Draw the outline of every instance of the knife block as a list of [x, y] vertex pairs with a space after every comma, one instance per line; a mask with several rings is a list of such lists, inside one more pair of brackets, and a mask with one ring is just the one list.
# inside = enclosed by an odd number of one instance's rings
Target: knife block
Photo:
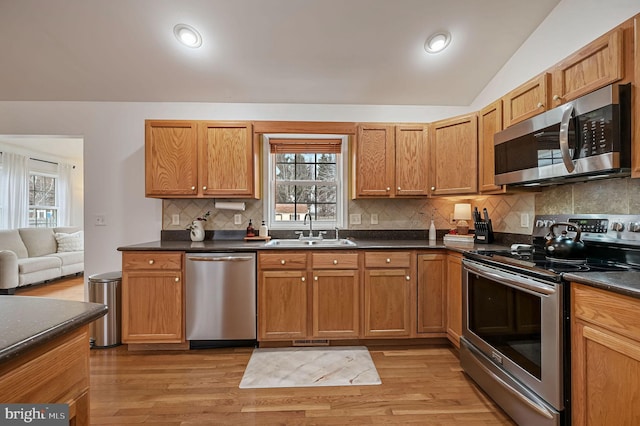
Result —
[[494, 238], [491, 220], [486, 221], [475, 222], [475, 230], [474, 239], [475, 243], [486, 244], [494, 243]]

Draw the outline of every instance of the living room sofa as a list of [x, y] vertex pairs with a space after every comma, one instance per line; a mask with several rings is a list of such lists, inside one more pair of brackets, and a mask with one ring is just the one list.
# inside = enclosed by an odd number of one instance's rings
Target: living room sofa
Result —
[[60, 227], [56, 228], [24, 228], [0, 231], [0, 294], [14, 294], [16, 288], [32, 284], [50, 281], [67, 275], [78, 274], [84, 271], [84, 247], [83, 232], [78, 227]]

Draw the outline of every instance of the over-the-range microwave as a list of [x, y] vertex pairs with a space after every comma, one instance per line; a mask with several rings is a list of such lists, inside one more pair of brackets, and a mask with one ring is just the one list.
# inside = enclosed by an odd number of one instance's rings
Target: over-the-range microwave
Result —
[[629, 175], [631, 156], [631, 84], [621, 85], [613, 84], [588, 94], [534, 117], [514, 125], [496, 134], [494, 138], [495, 172], [495, 184], [500, 185], [546, 185], [587, 180], [605, 177], [621, 177]]

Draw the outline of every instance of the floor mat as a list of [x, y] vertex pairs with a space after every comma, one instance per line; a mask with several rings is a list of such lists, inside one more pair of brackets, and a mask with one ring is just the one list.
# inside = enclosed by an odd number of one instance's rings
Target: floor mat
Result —
[[246, 388], [310, 387], [321, 386], [379, 385], [381, 381], [367, 348], [363, 346], [347, 347], [263, 348], [254, 349], [239, 387]]

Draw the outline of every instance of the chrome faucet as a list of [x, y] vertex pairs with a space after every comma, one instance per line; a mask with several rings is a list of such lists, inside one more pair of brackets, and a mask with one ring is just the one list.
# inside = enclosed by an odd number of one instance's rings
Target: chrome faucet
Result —
[[307, 216], [309, 219], [309, 238], [313, 238], [312, 220], [312, 216], [308, 213], [306, 213], [304, 217], [303, 225], [306, 225]]

